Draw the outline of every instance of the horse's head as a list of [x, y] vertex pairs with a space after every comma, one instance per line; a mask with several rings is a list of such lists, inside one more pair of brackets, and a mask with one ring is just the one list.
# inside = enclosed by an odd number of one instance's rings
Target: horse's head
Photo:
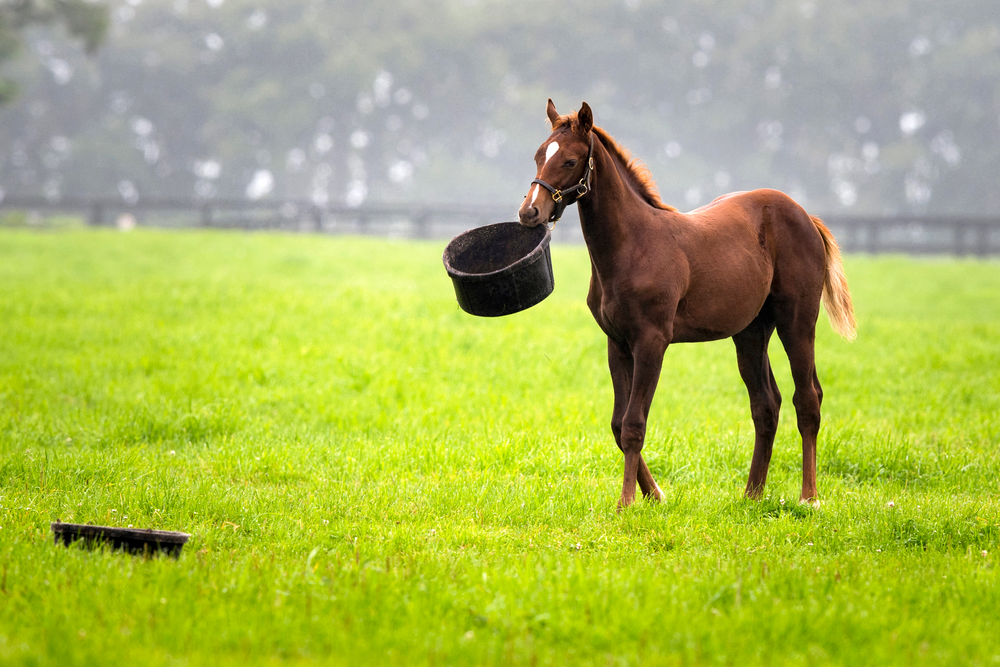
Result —
[[559, 116], [551, 99], [548, 99], [547, 114], [552, 126], [552, 133], [536, 152], [535, 157], [537, 168], [536, 177], [518, 212], [520, 225], [530, 227], [559, 220], [566, 206], [576, 201], [589, 192], [591, 175], [593, 170], [593, 113], [585, 101], [578, 113]]

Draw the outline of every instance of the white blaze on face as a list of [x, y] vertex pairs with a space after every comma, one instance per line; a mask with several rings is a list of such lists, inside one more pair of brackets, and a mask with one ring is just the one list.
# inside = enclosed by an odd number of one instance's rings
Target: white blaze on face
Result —
[[547, 146], [546, 153], [545, 164], [558, 152], [559, 148], [558, 142], [553, 141]]
[[[546, 147], [545, 162], [543, 163], [543, 167], [560, 149], [558, 142], [553, 141]], [[534, 206], [541, 189], [540, 185], [536, 184], [533, 189], [531, 195], [531, 200], [528, 206]]]
[[[546, 148], [545, 162], [543, 165], [549, 161], [559, 150], [559, 146], [558, 142], [553, 141]], [[533, 206], [540, 191], [540, 186], [536, 184], [535, 186], [530, 204]]]

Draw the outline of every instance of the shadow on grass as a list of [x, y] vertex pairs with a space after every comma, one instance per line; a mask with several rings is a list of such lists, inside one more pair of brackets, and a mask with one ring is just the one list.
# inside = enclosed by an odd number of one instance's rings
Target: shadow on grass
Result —
[[814, 518], [819, 510], [807, 504], [801, 503], [796, 499], [784, 498], [777, 498], [768, 496], [760, 500], [741, 498], [728, 502], [725, 507], [725, 511], [728, 517], [738, 523], [751, 524], [786, 517], [797, 520], [803, 520]]

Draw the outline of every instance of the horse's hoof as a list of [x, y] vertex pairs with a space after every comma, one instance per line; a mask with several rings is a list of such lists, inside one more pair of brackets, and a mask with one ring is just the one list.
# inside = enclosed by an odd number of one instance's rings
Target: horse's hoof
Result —
[[803, 505], [807, 505], [815, 509], [821, 509], [821, 502], [818, 498], [814, 498], [808, 499], [800, 499], [799, 503]]
[[647, 492], [643, 492], [643, 499], [650, 502], [660, 502], [664, 499], [665, 495], [658, 485], [654, 483], [654, 487]]

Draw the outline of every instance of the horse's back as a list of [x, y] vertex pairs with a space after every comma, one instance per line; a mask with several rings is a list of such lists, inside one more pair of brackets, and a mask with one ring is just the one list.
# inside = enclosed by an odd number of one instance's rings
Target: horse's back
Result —
[[[731, 335], [749, 324], [769, 297], [796, 300], [804, 297], [818, 305], [825, 267], [825, 250], [821, 236], [806, 211], [787, 195], [776, 190], [755, 190], [724, 195], [709, 204], [683, 216], [687, 221], [687, 232], [684, 236], [687, 260], [691, 270], [691, 280], [678, 312], [679, 319], [697, 331], [713, 329]], [[680, 339], [699, 340], [701, 335], [695, 333]]]
[[688, 215], [693, 215], [707, 211], [734, 197], [750, 194], [753, 191], [737, 191], [721, 195], [710, 202], [689, 212]]
[[770, 260], [776, 272], [789, 262], [802, 265], [803, 272], [810, 269], [821, 276], [825, 262], [825, 248], [821, 234], [809, 214], [787, 194], [774, 189], [760, 189], [752, 191], [736, 192], [720, 196], [712, 202], [691, 212], [687, 216], [707, 234], [717, 236], [720, 230], [732, 230], [725, 235], [735, 234], [744, 238], [755, 238], [757, 246]]

